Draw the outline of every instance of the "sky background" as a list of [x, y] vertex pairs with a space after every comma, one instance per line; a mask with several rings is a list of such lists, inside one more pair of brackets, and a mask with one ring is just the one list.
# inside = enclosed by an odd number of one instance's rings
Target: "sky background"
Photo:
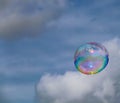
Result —
[[[120, 0], [0, 0], [0, 103], [120, 103], [120, 74], [119, 70], [120, 58], [120, 6]], [[102, 43], [107, 49], [109, 53], [110, 59], [109, 63], [105, 70], [96, 75], [88, 76], [84, 75], [77, 71], [74, 65], [74, 54], [77, 48], [83, 43], [92, 41]]]

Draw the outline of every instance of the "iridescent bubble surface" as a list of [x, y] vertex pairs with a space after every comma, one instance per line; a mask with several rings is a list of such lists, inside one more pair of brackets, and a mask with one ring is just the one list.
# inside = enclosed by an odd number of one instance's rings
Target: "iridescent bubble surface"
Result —
[[107, 66], [109, 60], [109, 56], [107, 51], [105, 47], [102, 45], [98, 43], [94, 42], [89, 42], [91, 43], [87, 43], [80, 46], [76, 51], [74, 57], [74, 63], [77, 69], [81, 72], [85, 74], [89, 74], [87, 75], [99, 73], [101, 71]]

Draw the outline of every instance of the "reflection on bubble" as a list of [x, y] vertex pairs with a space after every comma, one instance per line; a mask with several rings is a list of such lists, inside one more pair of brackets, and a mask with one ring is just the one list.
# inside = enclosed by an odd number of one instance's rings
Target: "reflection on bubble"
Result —
[[108, 53], [105, 47], [102, 45], [98, 43], [92, 42], [88, 43], [87, 43], [80, 46], [75, 53], [74, 58], [74, 63], [77, 69], [81, 72], [85, 74], [95, 74], [101, 71], [107, 66], [109, 59]]

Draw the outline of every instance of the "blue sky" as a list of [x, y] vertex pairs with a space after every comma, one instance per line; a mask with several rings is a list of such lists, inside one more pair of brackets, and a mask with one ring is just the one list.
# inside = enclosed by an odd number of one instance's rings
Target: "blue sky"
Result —
[[[120, 6], [120, 0], [55, 0], [2, 0], [0, 2], [0, 66], [0, 100], [6, 103], [34, 103], [38, 100], [39, 103], [58, 103], [74, 103], [72, 102], [81, 103], [114, 103], [118, 103], [120, 100], [118, 97], [120, 96], [120, 84], [119, 79], [120, 73], [118, 72], [119, 68], [120, 48], [119, 44], [120, 42], [119, 38], [120, 34], [120, 12], [119, 14]], [[111, 60], [106, 70], [97, 75], [89, 77], [83, 75], [76, 70], [74, 66], [73, 59], [75, 50], [81, 45], [81, 43], [89, 42], [90, 41], [94, 41], [99, 42], [105, 45], [109, 52]], [[61, 95], [65, 93], [68, 96], [65, 98]], [[71, 89], [70, 86], [71, 86], [78, 89]], [[65, 88], [65, 92], [60, 92], [64, 89], [61, 88]], [[100, 80], [101, 86], [97, 85], [99, 83]], [[73, 94], [72, 97], [68, 94]], [[53, 90], [51, 86], [56, 89]], [[87, 99], [83, 98], [84, 95]], [[68, 79], [71, 78], [71, 80]]]

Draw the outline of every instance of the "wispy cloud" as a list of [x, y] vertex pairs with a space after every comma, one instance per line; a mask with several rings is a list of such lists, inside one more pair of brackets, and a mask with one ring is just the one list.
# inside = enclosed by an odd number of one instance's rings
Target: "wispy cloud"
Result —
[[2, 97], [0, 94], [1, 99], [0, 97], [1, 101], [2, 99], [6, 102], [1, 102], [4, 103], [12, 103], [9, 101], [15, 102], [19, 102], [23, 101], [21, 102], [28, 101], [31, 103], [35, 102], [33, 100], [33, 99], [35, 95], [34, 92], [34, 84], [30, 83], [32, 84], [10, 84], [1, 86], [2, 91], [3, 95]]
[[[58, 29], [57, 30], [65, 32], [70, 34], [74, 33], [79, 33], [79, 37], [80, 35], [83, 39], [85, 37], [83, 36], [90, 38], [91, 36], [94, 39], [98, 37], [98, 40], [100, 36], [104, 38], [107, 37], [119, 36], [120, 29], [119, 31], [120, 21], [119, 17], [120, 15], [119, 10], [119, 6], [120, 2], [117, 0], [112, 0], [98, 1], [92, 0], [91, 2], [87, 3], [87, 2], [82, 0], [82, 4], [81, 5], [81, 1], [75, 0], [77, 1], [76, 3], [77, 7], [74, 7], [74, 10], [73, 10], [66, 15], [61, 18], [56, 22], [58, 23], [53, 23], [53, 26]], [[87, 37], [84, 35], [89, 35]]]

